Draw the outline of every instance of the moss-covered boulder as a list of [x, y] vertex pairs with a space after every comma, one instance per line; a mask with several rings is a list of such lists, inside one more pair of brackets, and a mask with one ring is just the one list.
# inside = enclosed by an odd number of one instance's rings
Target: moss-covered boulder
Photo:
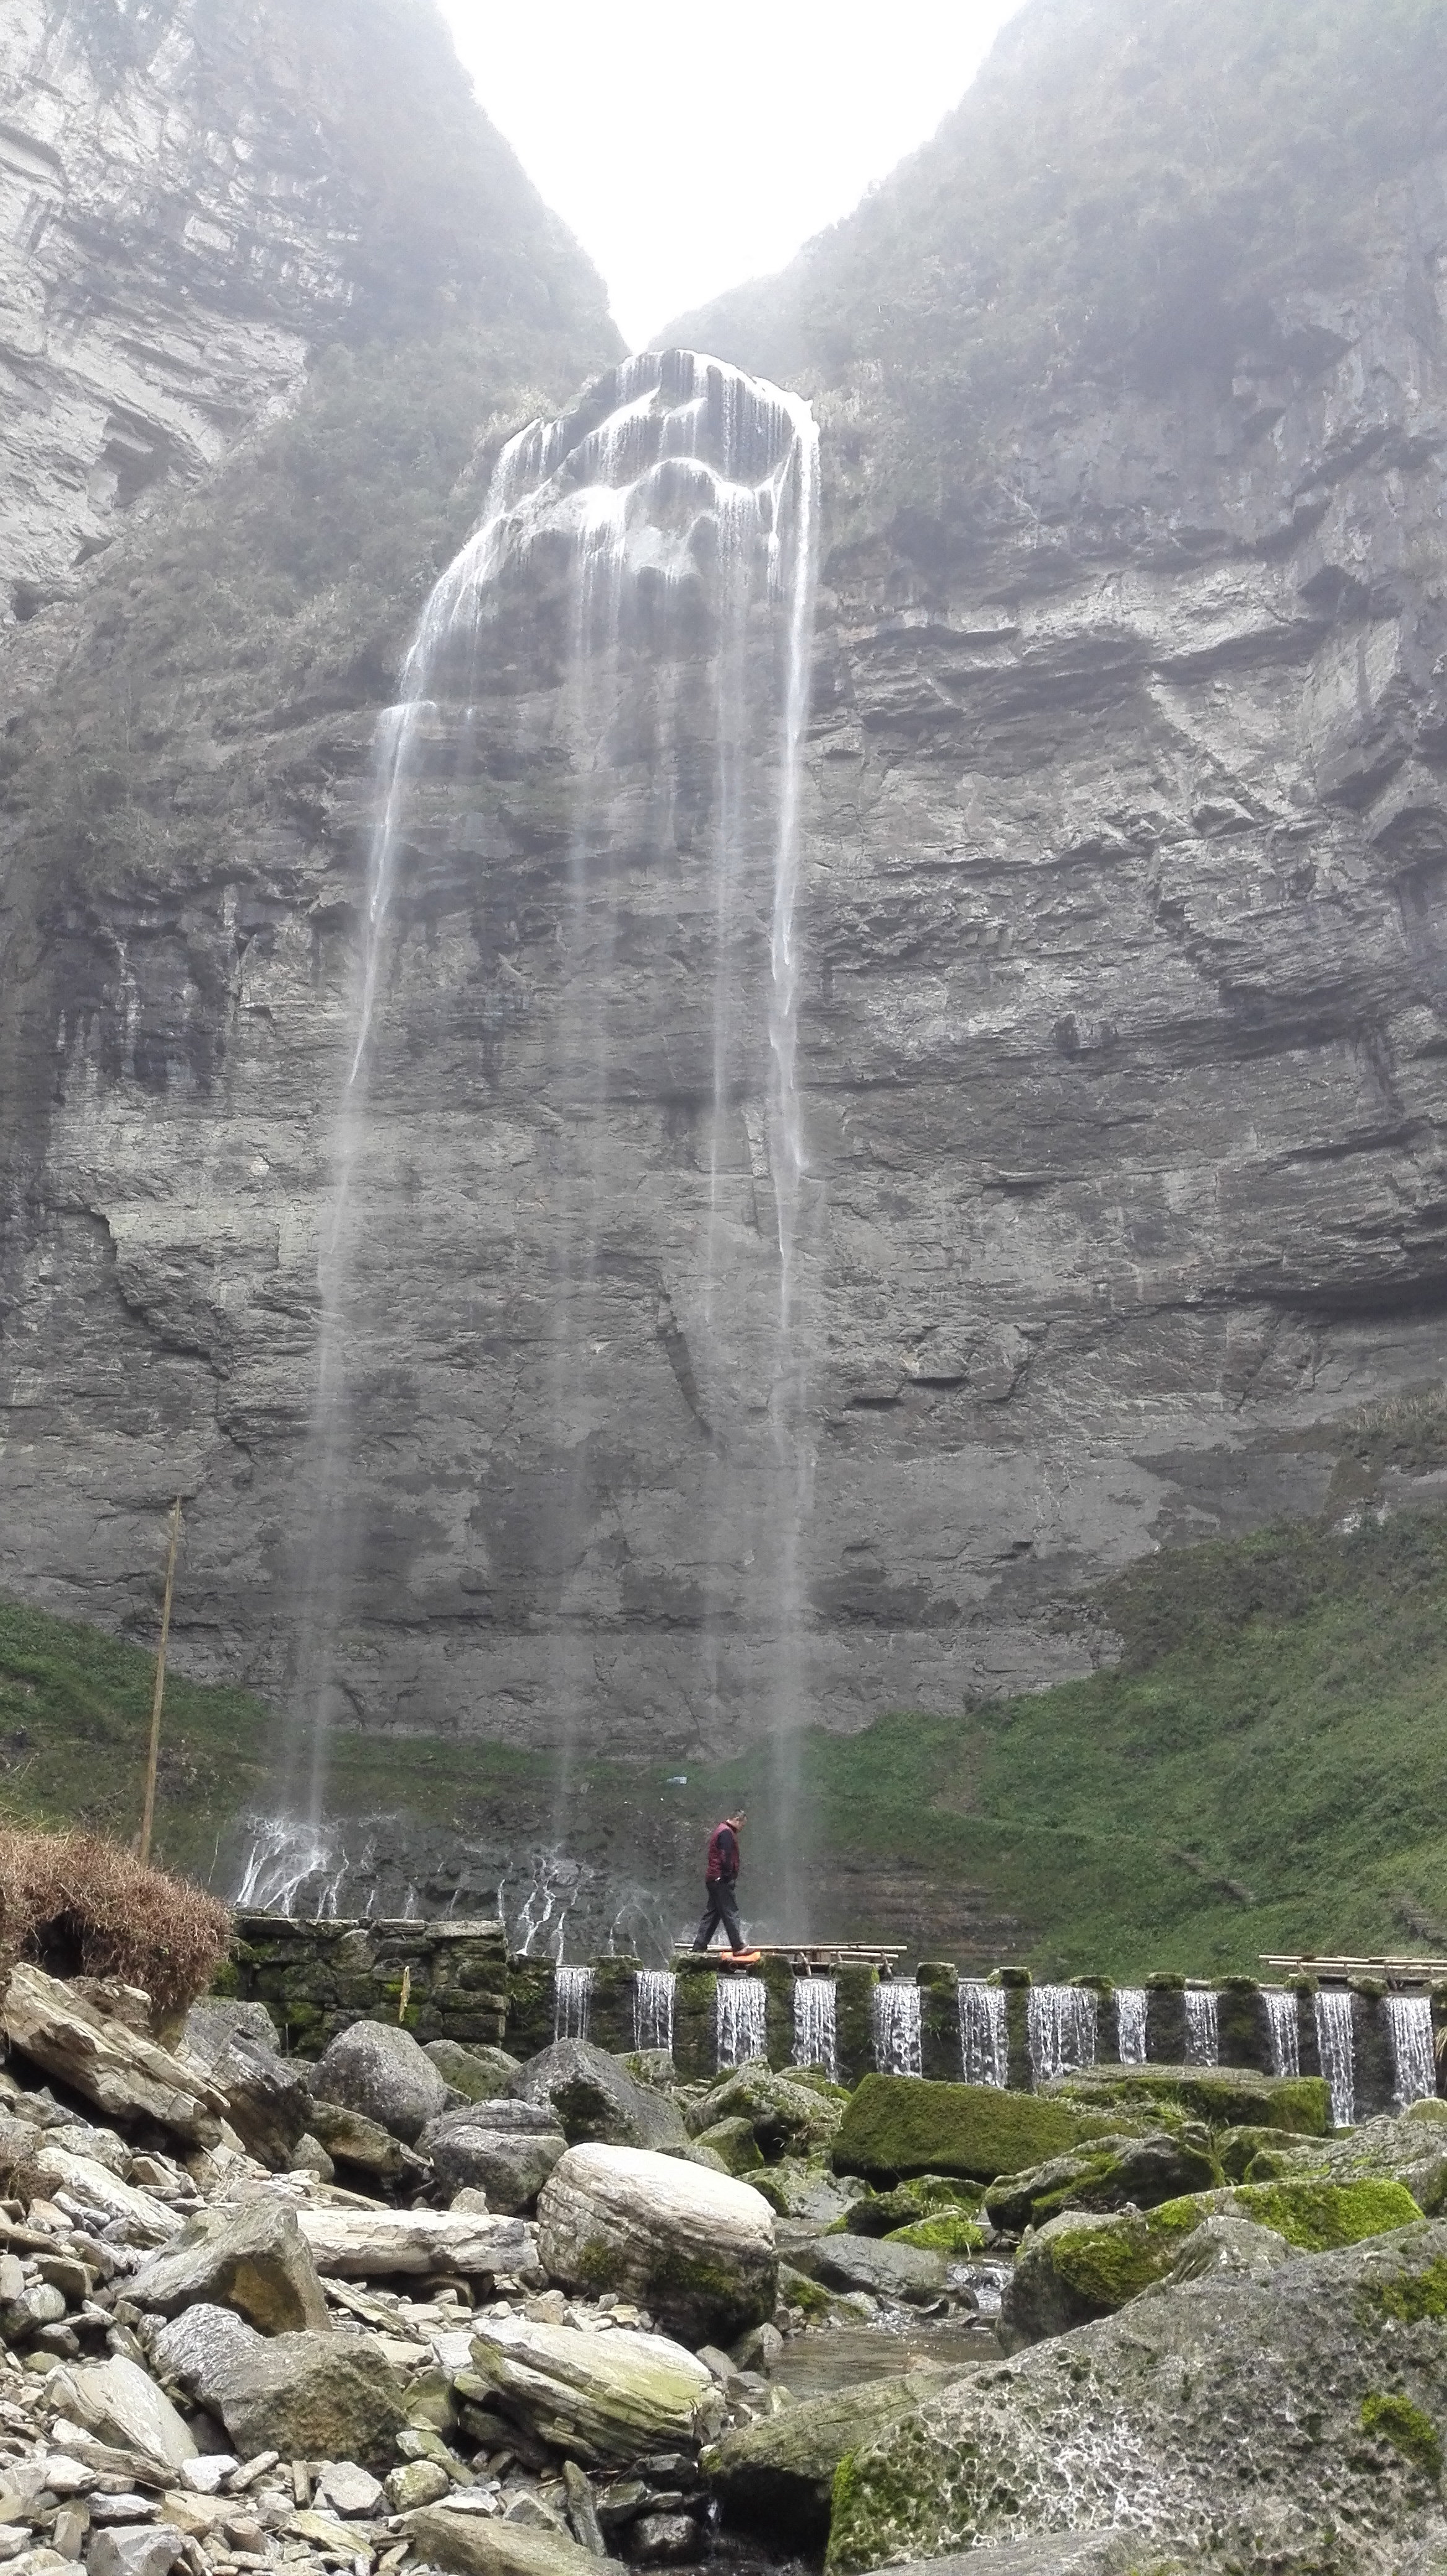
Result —
[[1203, 2123], [1214, 2130], [1256, 2125], [1301, 2136], [1326, 2137], [1331, 2131], [1330, 2097], [1326, 2082], [1314, 2077], [1274, 2079], [1249, 2069], [1151, 2065], [1143, 2067], [1103, 2066], [1071, 2073], [1048, 2086], [1045, 2098], [1081, 2110], [1114, 2108], [1154, 2127], [1171, 2120]]
[[484, 2045], [468, 2046], [448, 2038], [429, 2042], [424, 2050], [449, 2086], [469, 2102], [491, 2101], [506, 2094], [513, 2078], [521, 2071], [521, 2061], [502, 2048]]
[[785, 2158], [776, 2164], [759, 2166], [749, 2171], [747, 2180], [768, 2202], [778, 2216], [822, 2232], [845, 2220], [854, 2196], [864, 2189], [855, 2178], [836, 2176], [830, 2168], [819, 2161]]
[[1254, 2131], [1235, 2132], [1233, 2163], [1241, 2164], [1239, 2179], [1254, 2184], [1295, 2176], [1316, 2176], [1340, 2182], [1374, 2179], [1401, 2183], [1426, 2215], [1436, 2215], [1447, 2206], [1447, 2102], [1428, 2098], [1400, 2115], [1383, 2115], [1329, 2140], [1316, 2141]]
[[865, 2077], [849, 2102], [832, 2147], [834, 2169], [889, 2186], [917, 2175], [941, 2175], [988, 2183], [1001, 2175], [1025, 2171], [1132, 2124], [1066, 2101], [984, 2087], [873, 2074]]
[[951, 2213], [941, 2212], [894, 2229], [882, 2241], [887, 2244], [899, 2244], [951, 2258], [967, 2257], [981, 2250], [995, 2233], [959, 2209]]
[[[1183, 2285], [1157, 2286], [1121, 2312], [1023, 2350], [1007, 2365], [952, 2380], [845, 2457], [836, 2473], [827, 2568], [842, 2576], [1060, 2533], [1063, 2496], [1076, 2529], [1110, 2528], [1128, 2497], [1133, 2534], [1149, 2536], [1145, 2566], [1189, 2564], [1208, 2576], [1254, 2567], [1360, 2576], [1436, 2564], [1445, 2527], [1428, 2432], [1442, 2438], [1447, 2367], [1447, 2222], [1427, 2223], [1313, 2257], [1279, 2260], [1259, 2274], [1224, 2269]], [[1362, 2415], [1367, 2398], [1396, 2398], [1393, 2414]]]
[[1177, 2202], [1167, 2215], [1136, 2210], [1109, 2212], [1065, 2211], [1026, 2234], [1004, 2297], [1001, 2326], [1008, 2341], [1033, 2342], [1114, 2312], [1168, 2275], [1186, 2237], [1200, 2224], [1204, 2213], [1192, 2203]]
[[1337, 2182], [1327, 2179], [1292, 2177], [1269, 2183], [1242, 2186], [1211, 2197], [1211, 2205], [1228, 2209], [1278, 2233], [1296, 2250], [1316, 2253], [1346, 2246], [1416, 2223], [1423, 2214], [1409, 2192], [1398, 2181], [1371, 2179]]
[[999, 2179], [985, 2194], [984, 2210], [994, 2227], [1012, 2234], [1071, 2208], [1105, 2212], [1133, 2206], [1144, 2209], [1218, 2185], [1222, 2177], [1206, 2131], [1199, 2128], [1178, 2133], [1160, 2132], [1140, 2138], [1126, 2136], [1101, 2140], [1019, 2175]]
[[741, 2115], [717, 2121], [694, 2140], [695, 2147], [712, 2150], [719, 2160], [719, 2168], [736, 2175], [746, 2174], [763, 2166], [764, 2160], [751, 2123]]
[[776, 2073], [764, 2064], [753, 2063], [731, 2072], [710, 2088], [686, 2113], [687, 2126], [694, 2135], [703, 2135], [721, 2123], [741, 2118], [749, 2123], [763, 2157], [772, 2162], [783, 2155], [802, 2156], [822, 2154], [833, 2142], [848, 2104], [848, 2094], [814, 2075]]
[[854, 2387], [789, 2408], [782, 2416], [730, 2433], [703, 2453], [702, 2467], [721, 2506], [725, 2525], [780, 2534], [796, 2544], [819, 2544], [828, 2531], [833, 2480], [842, 2458], [908, 2413], [953, 2374], [943, 2370], [921, 2369]]

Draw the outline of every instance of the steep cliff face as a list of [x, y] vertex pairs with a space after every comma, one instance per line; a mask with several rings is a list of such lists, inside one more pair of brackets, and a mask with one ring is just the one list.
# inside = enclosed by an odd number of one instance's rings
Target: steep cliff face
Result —
[[12, 0], [0, 26], [0, 605], [20, 624], [77, 589], [82, 572], [135, 516], [214, 466], [236, 439], [294, 398], [317, 340], [394, 327], [404, 301], [413, 329], [446, 298], [525, 310], [544, 322], [584, 310], [591, 283], [506, 150], [471, 107], [438, 21], [388, 0], [340, 0], [302, 13], [262, 0]]
[[[1088, 331], [1061, 320], [1058, 135], [1014, 266], [959, 283], [961, 145], [948, 137], [765, 299], [733, 299], [688, 334], [813, 392], [822, 418], [829, 525], [804, 810], [799, 1055], [809, 1173], [802, 1245], [814, 1468], [803, 1542], [807, 1707], [834, 1726], [1077, 1671], [1093, 1649], [1060, 1608], [1081, 1584], [1159, 1543], [1321, 1505], [1330, 1471], [1320, 1420], [1442, 1373], [1447, 1354], [1443, 453], [1447, 451], [1447, 196], [1429, 129], [1381, 145], [1371, 118], [1336, 179], [1247, 219], [1189, 165], [1213, 257], [1177, 268], [1137, 204], [1127, 267], [1171, 288], [1091, 303], [1101, 225], [1069, 223]], [[192, 1496], [182, 1648], [193, 1664], [281, 1690], [294, 1644], [322, 1238], [355, 984], [373, 717], [421, 567], [464, 533], [500, 423], [558, 398], [593, 326], [491, 342], [494, 393], [469, 405], [448, 365], [333, 363], [292, 423], [203, 495], [98, 611], [56, 697], [11, 756], [11, 865], [25, 887], [5, 1012], [16, 1089], [0, 1577], [50, 1604], [124, 1624], [147, 1600], [163, 1500]], [[704, 1202], [709, 1105], [686, 828], [650, 807], [647, 733], [619, 739], [621, 944], [575, 970], [604, 980], [605, 1094], [560, 1077], [568, 874], [558, 806], [557, 697], [531, 681], [536, 762], [495, 766], [486, 809], [454, 813], [403, 890], [367, 1155], [369, 1335], [345, 1697], [359, 1720], [552, 1741], [561, 1668], [584, 1670], [588, 1726], [615, 1747], [688, 1746], [768, 1721], [768, 1637], [726, 1616], [748, 1516], [720, 1543], [718, 1419], [762, 1420], [770, 1388], [745, 1339], [708, 1376]], [[1139, 101], [1139, 28], [1189, 19], [1112, 4], [1031, 12], [987, 102], [1031, 174], [1030, 117], [1090, 117], [1065, 42], [1091, 47], [1097, 85]], [[597, 1382], [562, 1440], [545, 1404], [559, 1186], [585, 1163], [602, 1210]], [[775, 1183], [760, 1102], [739, 1088], [722, 1171], [740, 1279], [772, 1260]], [[1112, 171], [1157, 166], [1174, 99], [1139, 115]], [[563, 1484], [587, 1513], [568, 1563], [549, 1553]], [[740, 955], [765, 971], [763, 888], [740, 920]], [[359, 439], [368, 459], [360, 506], [334, 470]], [[1013, 356], [992, 333], [1011, 275], [1019, 292]], [[704, 1653], [710, 1585], [729, 1648]]]

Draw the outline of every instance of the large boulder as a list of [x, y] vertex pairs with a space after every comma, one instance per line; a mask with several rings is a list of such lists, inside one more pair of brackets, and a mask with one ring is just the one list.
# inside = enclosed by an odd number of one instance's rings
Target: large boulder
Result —
[[598, 2576], [599, 2560], [559, 2533], [502, 2518], [496, 2519], [438, 2504], [410, 2514], [406, 2525], [413, 2563], [451, 2571], [451, 2576]]
[[1000, 2179], [986, 2193], [984, 2207], [992, 2226], [1013, 2233], [1070, 2208], [1106, 2211], [1134, 2206], [1142, 2209], [1219, 2185], [1222, 2176], [1206, 2132], [1195, 2129], [1183, 2135], [1160, 2131], [1140, 2138], [1120, 2136], [1103, 2139], [1025, 2172]]
[[916, 2175], [936, 2174], [983, 2182], [1031, 2169], [1132, 2123], [1063, 2101], [987, 2087], [872, 2074], [865, 2076], [849, 2101], [832, 2146], [834, 2170], [888, 2185]]
[[928, 2304], [941, 2297], [946, 2285], [949, 2270], [946, 2258], [940, 2251], [922, 2249], [902, 2242], [874, 2239], [843, 2232], [791, 2247], [791, 2260], [796, 2269], [839, 2292], [862, 2291], [895, 2302]]
[[727, 2523], [781, 2536], [809, 2548], [827, 2537], [833, 2480], [842, 2460], [913, 2409], [953, 2373], [926, 2368], [862, 2384], [787, 2408], [782, 2415], [730, 2432], [704, 2453], [702, 2466]]
[[1331, 2139], [1309, 2139], [1261, 2129], [1237, 2131], [1242, 2153], [1238, 2178], [1252, 2184], [1291, 2176], [1339, 2181], [1381, 2180], [1402, 2183], [1424, 2214], [1437, 2215], [1447, 2203], [1447, 2101], [1428, 2097], [1399, 2115], [1381, 2115]]
[[196, 2456], [197, 2444], [183, 2418], [144, 2369], [127, 2357], [115, 2354], [106, 2360], [57, 2370], [48, 2377], [47, 2395], [56, 2413], [77, 2424], [98, 2441], [114, 2449], [134, 2452], [170, 2483], [186, 2461]]
[[953, 2382], [847, 2458], [836, 2477], [828, 2563], [835, 2576], [1058, 2533], [1063, 2521], [1087, 2530], [1117, 2523], [1137, 2545], [1132, 2563], [1187, 2563], [1205, 2576], [1245, 2567], [1387, 2576], [1418, 2550], [1447, 2549], [1440, 2480], [1442, 2389], [1447, 2382], [1447, 2224], [1436, 2220], [1323, 2255], [1293, 2255], [1262, 2276], [1222, 2270], [1135, 2301], [1126, 2312], [1035, 2346], [1005, 2366]]
[[[449, 2196], [465, 2188], [484, 2191], [491, 2208], [505, 2214], [529, 2211], [567, 2147], [561, 2131], [547, 2125], [553, 2116], [548, 2107], [508, 2102], [449, 2113], [423, 2131], [419, 2146], [431, 2161], [438, 2183]], [[491, 2112], [496, 2109], [525, 2112], [536, 2126], [496, 2128], [491, 2125]]]
[[1329, 2088], [1321, 2077], [1273, 2078], [1249, 2068], [1104, 2064], [1054, 2078], [1043, 2098], [1078, 2109], [1119, 2114], [1118, 2126], [1158, 2127], [1164, 2115], [1220, 2129], [1253, 2124], [1301, 2136], [1326, 2137], [1331, 2129]]
[[425, 2044], [425, 2052], [453, 2092], [469, 2103], [488, 2101], [507, 2094], [511, 2081], [521, 2070], [522, 2061], [501, 2048], [482, 2044], [465, 2045], [450, 2039], [437, 2039]]
[[191, 2146], [209, 2146], [219, 2141], [222, 2101], [199, 2060], [181, 2060], [121, 2020], [97, 2010], [66, 1985], [23, 1961], [11, 1969], [0, 2010], [0, 2021], [12, 2047], [123, 2126], [153, 2120]]
[[422, 2178], [425, 2173], [425, 2160], [378, 2122], [349, 2107], [312, 2095], [309, 2111], [309, 2130], [330, 2158], [375, 2182], [397, 2180], [410, 2173]]
[[658, 2335], [620, 2329], [603, 2334], [512, 2318], [487, 2321], [473, 2336], [473, 2367], [454, 2382], [458, 2395], [478, 2403], [493, 2403], [535, 2437], [592, 2468], [629, 2468], [651, 2453], [694, 2448], [718, 2406], [716, 2382], [706, 2365], [678, 2344]]
[[152, 2337], [149, 2358], [158, 2376], [180, 2388], [187, 2398], [215, 2413], [221, 2390], [227, 2377], [247, 2351], [260, 2340], [255, 2328], [232, 2310], [198, 2301], [162, 2326]]
[[[456, 2099], [444, 2076], [409, 2032], [395, 2025], [362, 2020], [348, 2026], [333, 2039], [314, 2069], [311, 2090], [317, 2101], [331, 2102], [360, 2113], [408, 2144], [413, 2144], [428, 2121], [435, 2118]], [[330, 2152], [332, 2142], [316, 2130]]]
[[265, 2335], [329, 2331], [331, 2320], [313, 2257], [293, 2209], [277, 2201], [259, 2198], [242, 2204], [213, 2206], [188, 2221], [177, 2239], [143, 2266], [128, 2286], [135, 2304], [172, 2316], [198, 2301], [233, 2310]]
[[569, 2145], [597, 2143], [661, 2151], [685, 2146], [688, 2136], [680, 2111], [666, 2094], [635, 2081], [618, 2059], [582, 2040], [569, 2039], [557, 2042], [524, 2065], [512, 2084], [514, 2099], [551, 2107], [554, 2126], [561, 2130]]
[[295, 2333], [258, 2341], [222, 2372], [215, 2398], [225, 2427], [242, 2459], [273, 2448], [287, 2458], [351, 2460], [382, 2475], [395, 2464], [395, 2442], [407, 2425], [401, 2381], [370, 2337]]
[[538, 2253], [547, 2272], [571, 2288], [621, 2292], [648, 2308], [663, 2324], [696, 2343], [708, 2339], [723, 2342], [772, 2316], [778, 2286], [773, 2211], [747, 2184], [677, 2158], [645, 2151], [588, 2144], [569, 2149], [542, 2190], [538, 2215]]

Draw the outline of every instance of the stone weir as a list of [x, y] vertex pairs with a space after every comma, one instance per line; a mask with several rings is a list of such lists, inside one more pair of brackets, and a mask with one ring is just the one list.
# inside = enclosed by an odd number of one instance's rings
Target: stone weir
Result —
[[871, 2071], [1024, 2090], [1099, 2064], [1254, 2068], [1275, 2077], [1322, 2076], [1329, 2083], [1336, 2126], [1443, 2091], [1439, 2046], [1447, 2023], [1447, 1984], [1410, 1987], [1363, 1975], [1333, 1981], [1305, 1972], [1273, 1985], [1240, 1975], [1212, 1983], [1159, 1973], [1134, 1986], [1091, 1977], [1053, 1985], [1012, 1966], [984, 1978], [960, 1977], [953, 1962], [923, 1962], [912, 1975], [886, 1972], [868, 1958], [770, 1955], [745, 1974], [682, 1953], [666, 1971], [624, 1954], [574, 1964], [510, 1954], [502, 1922], [476, 1919], [310, 1920], [243, 1913], [223, 1985], [240, 1997], [265, 2003], [289, 2048], [310, 2056], [357, 2017], [400, 2021], [420, 2039], [503, 2045], [523, 2059], [563, 2037], [582, 2038], [613, 2052], [666, 2049], [685, 2081], [752, 2059], [819, 2066], [847, 2085]]

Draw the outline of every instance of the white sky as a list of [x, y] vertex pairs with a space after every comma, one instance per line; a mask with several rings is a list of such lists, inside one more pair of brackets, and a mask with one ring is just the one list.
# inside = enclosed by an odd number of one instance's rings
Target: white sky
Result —
[[608, 283], [615, 318], [632, 348], [641, 346], [673, 316], [750, 277], [776, 270], [812, 234], [848, 211], [905, 153], [927, 138], [964, 91], [995, 36], [1022, 0], [761, 0], [727, 12], [682, 0], [634, 0], [621, 10], [598, 0], [549, 0], [530, 9], [488, 0], [441, 0], [483, 108], [515, 148], [546, 201], [569, 224]]

